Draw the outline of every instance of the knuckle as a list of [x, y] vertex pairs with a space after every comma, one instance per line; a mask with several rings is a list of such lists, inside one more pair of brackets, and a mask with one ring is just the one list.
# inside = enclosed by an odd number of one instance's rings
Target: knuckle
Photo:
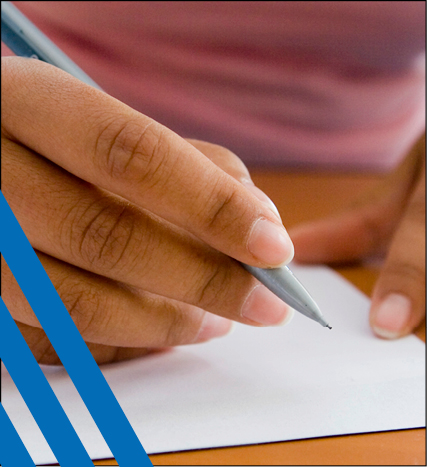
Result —
[[58, 288], [58, 292], [65, 306], [78, 329], [84, 338], [89, 339], [95, 335], [99, 335], [102, 330], [108, 325], [109, 309], [102, 294], [80, 282], [78, 283], [71, 283], [67, 280]]
[[27, 325], [16, 320], [15, 322], [36, 360], [39, 364], [54, 365], [61, 365], [62, 363], [43, 329]]
[[171, 305], [164, 305], [168, 308], [167, 311], [169, 315], [169, 319], [167, 320], [167, 324], [164, 329], [163, 345], [172, 346], [187, 343], [188, 330], [187, 321], [182, 314], [176, 308]]
[[231, 273], [230, 269], [220, 264], [216, 265], [203, 275], [201, 275], [202, 281], [197, 284], [194, 294], [195, 300], [195, 305], [206, 310], [211, 310], [218, 307], [218, 304], [222, 303], [229, 290], [230, 285], [232, 281]]
[[172, 161], [171, 157], [172, 153], [170, 143], [164, 128], [157, 124], [156, 129], [152, 126], [145, 132], [143, 144], [145, 157], [143, 166], [139, 173], [138, 181], [147, 191], [157, 186], [160, 190], [166, 184], [173, 173], [174, 168], [173, 164], [167, 163]]
[[236, 221], [235, 212], [239, 212], [235, 209], [237, 198], [236, 192], [232, 191], [224, 196], [218, 197], [216, 201], [211, 201], [210, 206], [204, 210], [202, 214], [204, 223], [204, 228], [213, 233], [214, 234], [219, 234], [225, 231], [233, 231], [232, 226]]
[[161, 345], [168, 346], [173, 346], [193, 343], [198, 336], [205, 312], [199, 308], [195, 314], [196, 310], [194, 306], [183, 303], [176, 303], [168, 302], [162, 311], [167, 313], [168, 317], [162, 329], [163, 333], [162, 334]]
[[164, 160], [170, 153], [168, 140], [165, 129], [155, 121], [151, 120], [145, 124], [131, 119], [121, 120], [116, 116], [106, 119], [97, 127], [93, 153], [96, 165], [106, 172], [110, 178], [142, 183], [162, 179], [161, 175]]
[[113, 118], [108, 118], [99, 125], [95, 142], [94, 155], [96, 164], [106, 171], [111, 178], [124, 178], [132, 176], [134, 165], [139, 153], [141, 147], [140, 142], [144, 133], [144, 129], [141, 134], [141, 127], [131, 120], [123, 120], [117, 119], [115, 115]]
[[78, 225], [68, 231], [72, 234], [78, 231], [77, 238], [72, 238], [70, 243], [74, 249], [74, 256], [80, 258], [97, 270], [110, 271], [124, 266], [131, 256], [130, 251], [133, 247], [133, 241], [135, 230], [136, 219], [132, 211], [125, 206], [121, 206], [116, 204], [109, 204], [102, 206], [97, 205], [95, 209], [89, 209], [79, 218], [74, 222]]

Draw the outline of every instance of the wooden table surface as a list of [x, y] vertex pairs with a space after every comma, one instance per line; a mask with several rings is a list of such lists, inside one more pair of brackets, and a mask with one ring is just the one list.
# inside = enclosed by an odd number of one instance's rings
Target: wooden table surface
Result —
[[[322, 438], [233, 447], [150, 455], [153, 465], [426, 465], [425, 442], [425, 429], [409, 430]], [[272, 198], [279, 210], [285, 226], [290, 227], [304, 221], [322, 217], [338, 211], [344, 207], [361, 193], [372, 188], [380, 179], [380, 175], [364, 174], [309, 173], [282, 171], [264, 171], [258, 170], [252, 172], [254, 182]], [[333, 267], [363, 292], [370, 295], [380, 267], [374, 264], [353, 264]], [[425, 320], [415, 333], [425, 342]], [[112, 460], [95, 461], [94, 465], [117, 465], [116, 461]]]

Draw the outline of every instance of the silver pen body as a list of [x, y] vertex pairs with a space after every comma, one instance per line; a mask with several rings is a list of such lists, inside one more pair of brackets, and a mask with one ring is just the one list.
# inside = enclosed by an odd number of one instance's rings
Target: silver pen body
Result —
[[241, 263], [242, 266], [278, 297], [297, 311], [325, 327], [331, 328], [324, 318], [318, 306], [299, 280], [295, 277], [291, 270], [286, 266], [278, 268], [264, 269], [251, 266]]

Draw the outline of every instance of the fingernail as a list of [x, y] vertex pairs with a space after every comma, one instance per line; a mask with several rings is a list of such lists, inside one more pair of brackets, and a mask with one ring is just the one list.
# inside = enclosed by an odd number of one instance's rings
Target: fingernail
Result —
[[194, 342], [197, 343], [206, 341], [214, 338], [223, 336], [231, 332], [233, 328], [233, 322], [230, 320], [208, 312], [206, 312], [203, 319], [199, 332]]
[[265, 219], [258, 219], [254, 225], [250, 234], [247, 245], [248, 249], [257, 259], [270, 266], [279, 266], [284, 265], [290, 262], [294, 255], [294, 248], [291, 240], [288, 234], [284, 228], [273, 223]]
[[248, 297], [243, 305], [241, 313], [242, 317], [249, 319], [261, 325], [271, 325], [276, 326], [285, 324], [289, 322], [293, 316], [293, 310], [266, 288], [262, 285], [258, 285], [253, 290]]
[[243, 183], [248, 190], [253, 194], [269, 208], [281, 221], [281, 217], [279, 212], [277, 208], [271, 199], [260, 189], [251, 183]]
[[410, 318], [411, 312], [411, 304], [409, 298], [403, 295], [394, 293], [387, 296], [387, 298], [381, 302], [374, 314], [373, 321], [373, 329], [378, 336], [388, 339], [395, 339], [401, 335]]

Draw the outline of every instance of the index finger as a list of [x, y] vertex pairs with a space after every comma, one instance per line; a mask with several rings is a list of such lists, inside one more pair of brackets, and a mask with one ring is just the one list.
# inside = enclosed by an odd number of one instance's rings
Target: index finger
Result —
[[192, 233], [218, 250], [243, 262], [260, 267], [277, 266], [288, 263], [293, 257], [293, 247], [287, 232], [268, 208], [235, 180], [220, 169], [193, 146], [175, 133], [148, 117], [132, 109], [114, 98], [83, 83], [57, 68], [35, 60], [9, 57], [2, 59], [2, 129], [8, 135], [82, 179], [123, 197], [139, 206], [147, 209]]

